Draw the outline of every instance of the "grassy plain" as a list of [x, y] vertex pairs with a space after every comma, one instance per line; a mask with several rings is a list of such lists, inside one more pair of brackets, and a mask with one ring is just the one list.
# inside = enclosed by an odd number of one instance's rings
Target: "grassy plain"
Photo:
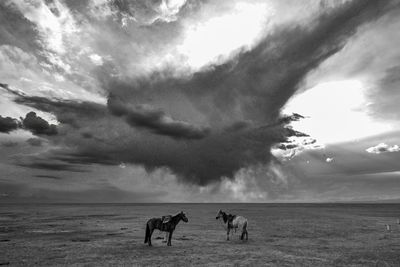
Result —
[[[42, 205], [0, 204], [0, 265], [25, 266], [52, 266], [56, 265], [81, 266], [107, 266], [114, 265], [137, 266], [342, 266], [400, 266], [400, 226], [396, 223], [400, 215], [400, 204], [116, 204]], [[183, 210], [189, 218], [189, 223], [180, 222], [174, 234], [171, 247], [167, 247], [162, 241], [163, 234], [157, 231], [153, 235], [153, 248], [143, 244], [145, 224], [148, 218], [169, 214], [174, 214]], [[214, 219], [219, 208], [247, 217], [249, 221], [249, 238], [247, 242], [239, 241], [239, 232], [228, 241], [222, 225]], [[387, 231], [386, 224], [391, 224], [391, 230]]]

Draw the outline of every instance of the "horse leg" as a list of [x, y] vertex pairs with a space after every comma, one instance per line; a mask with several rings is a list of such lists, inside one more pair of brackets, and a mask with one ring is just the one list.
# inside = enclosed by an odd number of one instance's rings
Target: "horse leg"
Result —
[[229, 237], [230, 229], [228, 226], [227, 231], [227, 239], [229, 242]]
[[166, 243], [167, 242], [169, 237], [169, 233], [167, 232], [165, 232], [165, 237], [163, 241], [163, 243]]
[[149, 226], [149, 222], [147, 223], [146, 223], [145, 238], [144, 242], [145, 244], [148, 243], [149, 236], [150, 230]]
[[242, 239], [241, 237], [242, 241], [245, 236], [247, 241], [248, 240], [248, 236], [247, 227], [248, 224], [246, 220], [245, 222], [242, 229]]
[[151, 246], [152, 246], [151, 240], [152, 234], [154, 230], [153, 228], [149, 230], [151, 231], [150, 232], [148, 241], [148, 245]]
[[169, 234], [167, 246], [171, 246], [172, 245], [171, 242], [172, 235], [173, 231], [170, 231]]

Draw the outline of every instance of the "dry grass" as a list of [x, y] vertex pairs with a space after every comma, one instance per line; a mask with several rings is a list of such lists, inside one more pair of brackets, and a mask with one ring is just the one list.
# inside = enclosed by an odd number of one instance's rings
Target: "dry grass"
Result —
[[[0, 264], [21, 265], [86, 265], [91, 266], [120, 265], [183, 266], [193, 265], [210, 266], [242, 265], [259, 266], [400, 266], [400, 225], [395, 224], [400, 215], [400, 204], [360, 205], [324, 205], [220, 204], [165, 204], [158, 205], [0, 205]], [[189, 218], [189, 223], [180, 222], [173, 237], [172, 247], [167, 247], [158, 237], [164, 237], [162, 233], [156, 232], [153, 236], [153, 248], [143, 244], [145, 223], [148, 218], [176, 212], [184, 210]], [[215, 220], [216, 213], [220, 208], [246, 216], [249, 220], [249, 240], [245, 242], [239, 240], [239, 233], [229, 241], [225, 240], [226, 236], [221, 224]], [[386, 231], [386, 224], [392, 224], [392, 231]]]

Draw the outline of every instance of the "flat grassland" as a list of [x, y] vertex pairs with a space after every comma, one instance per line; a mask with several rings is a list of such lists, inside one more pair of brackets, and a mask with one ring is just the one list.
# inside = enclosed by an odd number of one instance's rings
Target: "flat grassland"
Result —
[[[25, 266], [52, 266], [56, 265], [95, 266], [123, 265], [128, 266], [277, 266], [400, 266], [400, 225], [396, 223], [400, 215], [400, 204], [112, 204], [42, 205], [0, 204], [0, 265]], [[145, 222], [150, 218], [168, 214], [174, 214], [183, 210], [189, 218], [189, 223], [180, 222], [172, 238], [172, 247], [168, 247], [162, 241], [163, 234], [156, 230], [153, 235], [153, 248], [144, 244]], [[239, 239], [239, 233], [234, 234], [230, 241], [226, 241], [226, 234], [222, 224], [214, 218], [219, 209], [247, 217], [249, 221], [249, 240], [244, 242]], [[386, 224], [391, 225], [391, 231], [386, 229]]]

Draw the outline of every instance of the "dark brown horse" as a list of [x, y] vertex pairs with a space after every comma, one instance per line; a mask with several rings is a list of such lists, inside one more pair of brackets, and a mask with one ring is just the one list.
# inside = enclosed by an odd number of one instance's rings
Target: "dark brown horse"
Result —
[[172, 234], [176, 227], [178, 223], [182, 220], [185, 222], [188, 222], [188, 219], [185, 214], [182, 211], [176, 215], [171, 217], [171, 219], [167, 222], [163, 222], [162, 218], [153, 218], [149, 220], [146, 224], [146, 228], [145, 239], [144, 243], [148, 243], [149, 246], [152, 246], [151, 241], [151, 237], [154, 230], [157, 229], [161, 231], [169, 233], [168, 234], [168, 241], [167, 245], [171, 247], [171, 242]]
[[229, 240], [229, 235], [231, 230], [235, 230], [235, 233], [237, 229], [241, 230], [241, 235], [239, 239], [244, 240], [245, 237], [247, 241], [248, 239], [248, 234], [247, 230], [248, 222], [246, 218], [242, 216], [240, 216], [229, 214], [226, 213], [221, 210], [219, 210], [216, 219], [222, 219], [225, 225], [226, 222], [227, 226], [227, 240]]

